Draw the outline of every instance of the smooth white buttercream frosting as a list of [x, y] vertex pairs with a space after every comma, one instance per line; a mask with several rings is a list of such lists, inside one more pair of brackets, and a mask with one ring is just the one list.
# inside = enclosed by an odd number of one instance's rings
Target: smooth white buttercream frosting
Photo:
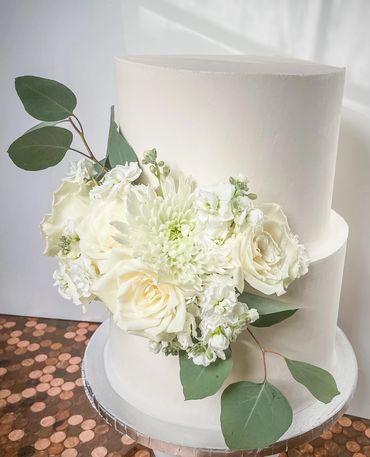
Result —
[[219, 183], [241, 172], [249, 178], [252, 188], [262, 201], [277, 201], [283, 208], [292, 226], [304, 243], [309, 243], [325, 235], [330, 225], [330, 215], [344, 74], [343, 69], [306, 62], [240, 56], [197, 58], [163, 56], [116, 59], [118, 99], [117, 104], [117, 120], [125, 136], [139, 156], [146, 150], [155, 147], [160, 157], [172, 167], [194, 177], [202, 185]]

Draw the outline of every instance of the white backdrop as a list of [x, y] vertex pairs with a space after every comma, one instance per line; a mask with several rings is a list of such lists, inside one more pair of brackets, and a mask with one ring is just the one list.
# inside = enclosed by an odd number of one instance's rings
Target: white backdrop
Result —
[[72, 88], [78, 96], [78, 113], [85, 124], [88, 138], [99, 156], [105, 151], [109, 107], [114, 101], [113, 55], [134, 54], [198, 54], [241, 53], [285, 55], [347, 67], [344, 109], [340, 140], [333, 207], [345, 217], [351, 227], [341, 302], [340, 324], [349, 336], [356, 350], [360, 366], [359, 388], [350, 412], [370, 418], [370, 345], [369, 341], [370, 303], [370, 239], [369, 235], [370, 157], [370, 4], [367, 0], [190, 0], [67, 0], [59, 3], [48, 0], [0, 0], [0, 95], [2, 110], [0, 126], [0, 200], [1, 214], [0, 253], [0, 312], [70, 318], [103, 319], [104, 311], [100, 305], [93, 305], [86, 316], [82, 316], [80, 309], [60, 298], [51, 284], [55, 261], [42, 256], [43, 244], [38, 233], [38, 224], [50, 207], [51, 193], [57, 187], [66, 165], [36, 173], [23, 172], [12, 165], [5, 152], [10, 143], [34, 122], [25, 113], [14, 91], [14, 77], [23, 74], [35, 74], [60, 80]]

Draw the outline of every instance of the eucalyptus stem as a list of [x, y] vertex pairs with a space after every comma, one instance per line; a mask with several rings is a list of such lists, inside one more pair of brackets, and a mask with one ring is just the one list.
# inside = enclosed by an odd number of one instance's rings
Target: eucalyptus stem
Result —
[[68, 120], [79, 135], [82, 141], [88, 152], [88, 155], [72, 148], [69, 148], [89, 158], [99, 165], [103, 170], [107, 172], [108, 170], [105, 166], [101, 164], [99, 160], [96, 158], [87, 142], [82, 125], [78, 118], [73, 114], [73, 117], [76, 121], [78, 125], [73, 121], [72, 117], [69, 117]]
[[92, 159], [91, 156], [90, 156], [87, 154], [79, 150], [73, 148], [69, 148], [69, 150], [71, 150], [84, 156], [90, 159]]
[[258, 346], [262, 353], [263, 358], [264, 372], [264, 383], [267, 379], [267, 373], [266, 354], [269, 353], [274, 354], [284, 359], [286, 358], [283, 354], [279, 353], [279, 352], [268, 349], [263, 346], [262, 345], [250, 329], [251, 328], [247, 328], [248, 333], [250, 334], [252, 338]]
[[248, 328], [247, 329], [248, 333], [249, 333], [255, 342], [258, 346], [262, 353], [263, 362], [264, 374], [264, 378], [263, 382], [265, 383], [267, 380], [267, 373], [266, 354], [266, 350], [255, 336], [252, 331]]

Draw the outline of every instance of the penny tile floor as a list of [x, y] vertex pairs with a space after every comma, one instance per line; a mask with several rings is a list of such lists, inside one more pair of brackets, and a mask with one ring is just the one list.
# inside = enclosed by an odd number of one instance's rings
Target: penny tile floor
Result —
[[[152, 457], [152, 451], [138, 445], [127, 436], [123, 436], [108, 426], [98, 415], [85, 396], [82, 384], [80, 367], [86, 345], [98, 325], [92, 323], [39, 318], [33, 318], [4, 315], [0, 317], [0, 457], [42, 457], [51, 456], [74, 457], [81, 456], [104, 457]], [[352, 457], [370, 457], [370, 420], [347, 416], [343, 416], [337, 423], [315, 440], [288, 452], [289, 457]], [[286, 453], [279, 456], [286, 457]]]

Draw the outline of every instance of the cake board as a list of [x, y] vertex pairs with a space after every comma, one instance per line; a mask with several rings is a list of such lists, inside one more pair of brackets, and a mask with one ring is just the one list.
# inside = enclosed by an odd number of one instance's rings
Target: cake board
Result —
[[340, 393], [328, 404], [317, 402], [294, 415], [293, 422], [288, 431], [275, 443], [263, 449], [240, 451], [231, 451], [227, 449], [224, 443], [220, 441], [219, 434], [213, 430], [180, 426], [146, 414], [137, 409], [118, 395], [110, 385], [104, 369], [104, 349], [109, 333], [109, 322], [105, 321], [93, 335], [87, 347], [82, 366], [82, 376], [86, 394], [92, 405], [106, 422], [120, 433], [127, 435], [138, 443], [152, 449], [158, 457], [165, 455], [188, 457], [233, 457], [266, 456], [284, 452], [314, 439], [341, 417], [347, 409], [352, 398], [357, 384], [357, 361], [351, 345], [342, 330], [338, 328], [336, 338], [336, 364], [333, 374], [336, 380]]

